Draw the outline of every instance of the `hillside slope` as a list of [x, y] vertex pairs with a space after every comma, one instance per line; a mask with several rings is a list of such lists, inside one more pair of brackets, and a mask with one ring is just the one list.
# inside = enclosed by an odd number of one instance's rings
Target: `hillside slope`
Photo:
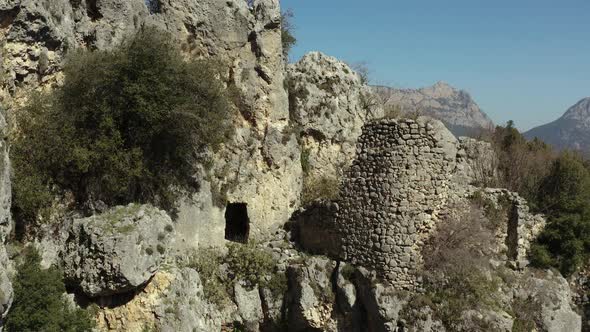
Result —
[[523, 134], [530, 139], [537, 137], [559, 149], [570, 149], [588, 152], [590, 145], [590, 97], [581, 100], [573, 106], [569, 108], [563, 116], [552, 122], [532, 129]]

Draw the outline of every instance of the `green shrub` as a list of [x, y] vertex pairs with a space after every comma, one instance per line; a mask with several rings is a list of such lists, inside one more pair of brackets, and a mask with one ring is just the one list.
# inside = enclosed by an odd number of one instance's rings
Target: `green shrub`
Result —
[[247, 244], [240, 244], [234, 243], [228, 244], [228, 253], [224, 260], [228, 265], [232, 280], [241, 280], [245, 282], [247, 287], [253, 287], [257, 285], [266, 286], [267, 281], [265, 277], [272, 275], [275, 267], [275, 262], [270, 254], [262, 249], [257, 247], [255, 243], [250, 242]]
[[512, 204], [506, 195], [500, 195], [495, 202], [491, 197], [485, 195], [484, 191], [478, 190], [471, 195], [470, 199], [475, 205], [483, 210], [484, 214], [491, 223], [491, 227], [492, 226], [496, 228], [506, 222], [512, 205]]
[[573, 154], [565, 153], [554, 161], [548, 175], [541, 184], [538, 196], [539, 203], [548, 216], [548, 223], [538, 238], [530, 253], [532, 263], [539, 267], [554, 267], [559, 269], [561, 273], [567, 276], [574, 272], [579, 267], [590, 259], [590, 172], [586, 169], [582, 160]]
[[[199, 272], [203, 286], [205, 298], [221, 307], [228, 302], [233, 290], [236, 281], [245, 281], [246, 287], [251, 288], [257, 286], [268, 289], [276, 296], [283, 294], [287, 291], [287, 282], [286, 275], [276, 270], [276, 263], [271, 254], [260, 248], [255, 243], [251, 242], [247, 244], [232, 243], [227, 245], [228, 252], [224, 257], [219, 250], [214, 248], [200, 249], [191, 259], [188, 265]], [[223, 274], [219, 267], [227, 263], [227, 271]]]
[[534, 208], [538, 207], [537, 199], [540, 185], [547, 174], [551, 164], [555, 157], [554, 153], [548, 145], [537, 139], [528, 142], [524, 137], [515, 127], [513, 122], [509, 121], [505, 127], [497, 126], [492, 136], [492, 143], [498, 159], [497, 179], [491, 181], [501, 187], [517, 192], [528, 201], [530, 206]]
[[305, 176], [304, 181], [302, 195], [302, 204], [305, 205], [310, 203], [315, 200], [320, 199], [332, 200], [339, 198], [340, 183], [338, 179], [334, 176], [322, 175], [324, 176]]
[[288, 60], [289, 53], [293, 46], [296, 44], [297, 40], [293, 33], [294, 27], [292, 21], [294, 15], [293, 10], [289, 9], [281, 14], [281, 35], [283, 52], [283, 56]]
[[198, 271], [203, 285], [204, 296], [208, 301], [221, 307], [229, 301], [229, 292], [231, 291], [228, 278], [227, 276], [222, 274], [219, 267], [222, 263], [222, 256], [218, 250], [213, 248], [202, 248], [192, 257], [188, 265]]
[[39, 265], [41, 260], [39, 254], [33, 250], [29, 250], [24, 257], [24, 262], [18, 267], [17, 276], [14, 281], [14, 287], [15, 297], [13, 305], [8, 315], [5, 326], [6, 331], [49, 331], [69, 331], [73, 332], [84, 331], [91, 331], [95, 324], [86, 310], [72, 308], [63, 296], [65, 288], [60, 271], [53, 268], [42, 270]]
[[311, 169], [310, 160], [309, 161], [310, 155], [310, 150], [306, 148], [302, 148], [301, 151], [300, 161], [301, 161], [302, 170], [305, 176], [306, 175], [307, 175]]
[[31, 97], [27, 105], [19, 111], [18, 122], [19, 129], [13, 137], [11, 153], [15, 171], [14, 204], [19, 215], [30, 220], [49, 204], [56, 193], [71, 192], [78, 204], [97, 199], [111, 205], [133, 202], [149, 202], [168, 210], [173, 210], [179, 195], [195, 192], [198, 188], [194, 175], [206, 159], [205, 152], [219, 147], [231, 134], [231, 105], [219, 77], [218, 65], [210, 61], [200, 60], [186, 61], [172, 38], [163, 32], [146, 28], [118, 48], [110, 51], [81, 51], [70, 54], [64, 68], [65, 80], [63, 86], [50, 93], [42, 93]]

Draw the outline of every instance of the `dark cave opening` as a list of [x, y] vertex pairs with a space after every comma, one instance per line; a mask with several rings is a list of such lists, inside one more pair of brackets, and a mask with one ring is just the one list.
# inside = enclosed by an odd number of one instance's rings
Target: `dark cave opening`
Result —
[[248, 216], [247, 203], [228, 203], [226, 207], [225, 216], [226, 225], [225, 228], [225, 239], [230, 241], [242, 243], [247, 243], [248, 241], [250, 226], [250, 221]]
[[159, 0], [145, 0], [145, 3], [151, 15], [152, 14], [156, 14], [161, 12], [161, 5]]

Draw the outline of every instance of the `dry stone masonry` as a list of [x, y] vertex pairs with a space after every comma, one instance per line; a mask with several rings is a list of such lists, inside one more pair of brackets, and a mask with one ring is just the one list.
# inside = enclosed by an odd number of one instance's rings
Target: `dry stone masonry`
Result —
[[523, 268], [528, 265], [527, 253], [530, 248], [533, 241], [545, 226], [546, 222], [542, 215], [530, 213], [526, 200], [517, 194], [506, 189], [501, 189], [487, 188], [480, 193], [497, 203], [502, 199], [508, 200], [509, 204], [508, 218], [507, 223], [499, 228], [497, 237], [500, 241], [499, 246], [504, 248], [508, 261], [513, 263], [514, 267]]
[[430, 232], [436, 219], [437, 211], [444, 206], [448, 193], [449, 181], [454, 170], [457, 150], [454, 136], [438, 121], [421, 118], [416, 121], [412, 120], [382, 120], [365, 126], [357, 146], [357, 157], [343, 182], [341, 205], [337, 215], [338, 223], [344, 241], [343, 254], [345, 259], [353, 263], [374, 269], [399, 287], [410, 287], [414, 284], [413, 270], [421, 263], [420, 244]]

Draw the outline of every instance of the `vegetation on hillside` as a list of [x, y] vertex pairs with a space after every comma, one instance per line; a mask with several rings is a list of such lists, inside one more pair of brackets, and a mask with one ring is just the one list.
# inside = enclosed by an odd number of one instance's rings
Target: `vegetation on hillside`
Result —
[[14, 166], [14, 213], [22, 220], [34, 220], [43, 209], [49, 206], [55, 196], [70, 193], [77, 204], [100, 200], [108, 205], [125, 204], [131, 202], [147, 202], [172, 211], [180, 194], [195, 192], [199, 188], [194, 176], [199, 166], [206, 161], [206, 151], [219, 147], [231, 134], [232, 106], [220, 79], [219, 66], [210, 61], [185, 59], [170, 36], [157, 30], [146, 28], [119, 47], [109, 51], [81, 51], [70, 54], [64, 68], [65, 80], [62, 86], [49, 93], [40, 93], [31, 97], [27, 105], [19, 111], [18, 122], [19, 129], [13, 137], [11, 155]]
[[75, 308], [73, 303], [69, 303], [64, 296], [66, 290], [62, 278], [61, 272], [54, 268], [43, 270], [39, 266], [41, 259], [36, 250], [27, 250], [23, 258], [23, 262], [18, 267], [16, 277], [13, 281], [14, 291], [14, 303], [10, 310], [4, 326], [7, 332], [36, 331], [44, 331], [51, 332], [64, 331], [68, 332], [91, 331], [95, 324], [87, 311]]
[[499, 158], [499, 177], [495, 181], [497, 186], [504, 187], [517, 192], [527, 199], [533, 210], [545, 214], [549, 222], [531, 249], [531, 262], [538, 267], [556, 267], [566, 276], [576, 271], [576, 269], [587, 263], [590, 258], [590, 173], [589, 164], [579, 155], [569, 151], [555, 152], [548, 145], [537, 139], [528, 142], [518, 131], [510, 121], [505, 127], [497, 127], [491, 138]]
[[[245, 287], [250, 288], [259, 287], [268, 289], [276, 296], [283, 295], [287, 290], [286, 273], [277, 271], [277, 263], [270, 253], [264, 250], [254, 241], [247, 244], [232, 243], [227, 245], [227, 254], [222, 254], [220, 250], [215, 248], [201, 248], [190, 260], [188, 265], [198, 271], [203, 282], [203, 289], [205, 298], [216, 305], [221, 306], [229, 301], [235, 282], [242, 282]], [[222, 265], [227, 270], [221, 270]]]

